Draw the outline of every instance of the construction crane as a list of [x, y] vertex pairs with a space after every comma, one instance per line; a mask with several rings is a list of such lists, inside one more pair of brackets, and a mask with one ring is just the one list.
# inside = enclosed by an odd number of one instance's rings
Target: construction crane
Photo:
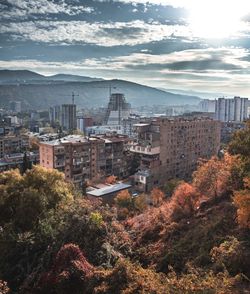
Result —
[[72, 103], [74, 106], [75, 102], [75, 97], [80, 95], [78, 94], [74, 94], [76, 93], [72, 92]]

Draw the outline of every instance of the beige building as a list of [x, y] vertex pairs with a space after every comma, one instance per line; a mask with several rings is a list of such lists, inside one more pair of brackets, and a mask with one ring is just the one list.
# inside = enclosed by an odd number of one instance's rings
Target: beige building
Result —
[[137, 136], [136, 141], [131, 144], [130, 150], [140, 156], [140, 170], [134, 175], [135, 184], [139, 190], [148, 191], [157, 185], [161, 186], [168, 180], [174, 178], [189, 179], [196, 168], [197, 164], [199, 158], [209, 158], [218, 153], [220, 146], [220, 122], [207, 118], [177, 118], [173, 119], [159, 118], [149, 122], [136, 124], [134, 125]]

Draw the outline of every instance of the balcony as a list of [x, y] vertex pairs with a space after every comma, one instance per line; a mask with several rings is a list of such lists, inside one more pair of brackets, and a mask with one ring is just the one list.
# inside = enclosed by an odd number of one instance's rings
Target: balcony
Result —
[[155, 155], [160, 154], [160, 146], [155, 147], [149, 146], [151, 145], [145, 146], [143, 146], [134, 144], [130, 146], [130, 151], [136, 153], [148, 155]]

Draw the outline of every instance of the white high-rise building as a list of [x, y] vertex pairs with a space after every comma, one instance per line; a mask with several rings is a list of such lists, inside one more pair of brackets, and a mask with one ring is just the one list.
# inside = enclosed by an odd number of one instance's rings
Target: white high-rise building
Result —
[[225, 98], [219, 98], [216, 100], [215, 109], [215, 118], [219, 120], [224, 122], [231, 121], [243, 121], [248, 118], [248, 111], [249, 103], [248, 98], [235, 97], [231, 99]]

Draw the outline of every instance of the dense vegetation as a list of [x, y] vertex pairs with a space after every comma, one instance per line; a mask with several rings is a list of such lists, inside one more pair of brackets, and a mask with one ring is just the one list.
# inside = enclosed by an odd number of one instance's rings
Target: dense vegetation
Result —
[[[22, 175], [16, 170], [0, 174], [0, 293], [76, 294], [81, 293], [237, 293], [249, 293], [250, 286], [250, 131], [250, 126], [245, 130], [241, 131], [235, 135], [224, 155], [219, 158], [215, 157], [208, 161], [201, 161], [191, 183], [175, 180], [166, 183], [162, 191], [156, 187], [149, 196], [142, 194], [137, 197], [132, 197], [127, 190], [117, 196], [113, 207], [102, 206], [101, 203], [91, 203], [64, 181], [63, 175], [54, 170], [45, 170], [37, 165]], [[112, 183], [116, 179], [112, 177], [106, 180]], [[148, 198], [152, 200], [148, 206]]]

